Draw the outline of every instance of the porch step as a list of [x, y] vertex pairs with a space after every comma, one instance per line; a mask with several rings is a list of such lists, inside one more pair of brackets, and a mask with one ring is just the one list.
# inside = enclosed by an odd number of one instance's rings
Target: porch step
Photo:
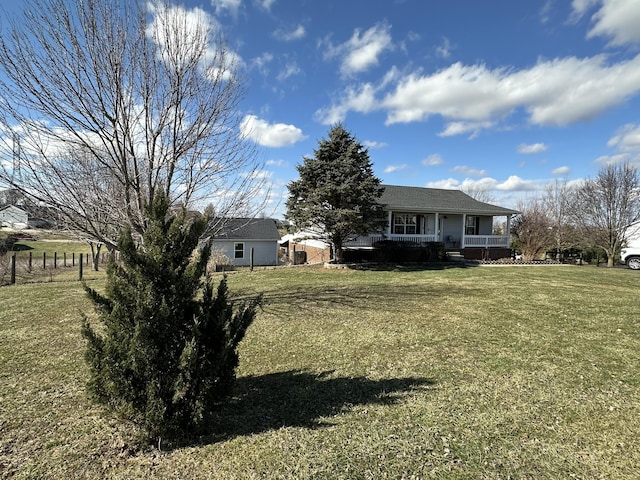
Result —
[[465, 259], [463, 255], [458, 251], [448, 251], [447, 253], [447, 257], [449, 261], [456, 262], [465, 262]]

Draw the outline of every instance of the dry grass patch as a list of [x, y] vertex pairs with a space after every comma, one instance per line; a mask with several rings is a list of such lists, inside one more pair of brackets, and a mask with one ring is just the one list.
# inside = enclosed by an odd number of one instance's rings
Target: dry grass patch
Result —
[[638, 331], [637, 272], [582, 267], [485, 267], [438, 270], [348, 271], [297, 268], [229, 274], [230, 289], [243, 297], [262, 290], [268, 303], [240, 347], [241, 361], [234, 398], [220, 411], [211, 435], [160, 451], [138, 446], [136, 430], [109, 418], [86, 400], [83, 386], [86, 379], [79, 312], [90, 308], [77, 282], [0, 287], [0, 476], [12, 478], [161, 478], [277, 479], [482, 478], [599, 478], [616, 479], [635, 478], [640, 460], [640, 335]]

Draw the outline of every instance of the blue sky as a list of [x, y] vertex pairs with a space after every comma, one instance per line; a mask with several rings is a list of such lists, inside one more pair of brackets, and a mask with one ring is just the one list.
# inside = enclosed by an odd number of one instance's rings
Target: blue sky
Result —
[[389, 184], [451, 188], [487, 188], [497, 203], [512, 207], [518, 199], [534, 196], [557, 178], [573, 181], [592, 176], [607, 162], [623, 160], [638, 161], [640, 149], [640, 0], [490, 0], [425, 1], [421, 0], [214, 0], [209, 4], [186, 4], [190, 8], [201, 7], [218, 22], [241, 63], [247, 82], [247, 95], [242, 105], [247, 127], [267, 165], [264, 174], [274, 183], [274, 191], [286, 196], [286, 183], [298, 177], [295, 165], [311, 154], [332, 124], [341, 121], [368, 149], [377, 176]]
[[[605, 163], [626, 160], [640, 164], [640, 0], [184, 0], [181, 6], [224, 33], [245, 80], [246, 94], [241, 103], [244, 133], [256, 146], [265, 167], [260, 174], [272, 185], [273, 201], [266, 214], [283, 217], [287, 183], [297, 178], [296, 165], [310, 155], [335, 122], [342, 122], [369, 150], [375, 173], [385, 184], [487, 190], [496, 204], [508, 207], [541, 193], [547, 184], [561, 178], [573, 182], [595, 175]], [[2, 8], [14, 10], [15, 3], [0, 0]]]

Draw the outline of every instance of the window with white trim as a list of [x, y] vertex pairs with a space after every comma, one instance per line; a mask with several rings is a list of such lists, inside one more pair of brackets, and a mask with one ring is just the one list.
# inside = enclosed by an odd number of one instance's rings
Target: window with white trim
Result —
[[465, 231], [465, 235], [478, 235], [479, 233], [479, 217], [477, 216], [467, 216], [466, 218]]
[[393, 234], [417, 234], [417, 215], [413, 214], [394, 214], [394, 221]]
[[234, 258], [236, 259], [240, 259], [244, 258], [244, 243], [240, 242], [234, 244]]

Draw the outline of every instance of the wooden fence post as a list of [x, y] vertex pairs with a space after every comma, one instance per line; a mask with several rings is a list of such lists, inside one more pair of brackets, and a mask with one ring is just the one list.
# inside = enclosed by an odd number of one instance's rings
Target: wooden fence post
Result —
[[28, 263], [28, 272], [31, 273], [32, 271], [32, 253], [30, 250], [29, 254]]
[[67, 255], [65, 251], [63, 254], [63, 266], [66, 267], [67, 267]]
[[73, 252], [72, 255], [72, 267], [75, 267], [75, 252]]
[[54, 269], [58, 268], [57, 267], [57, 252], [54, 252]]
[[43, 270], [46, 270], [46, 252], [43, 252]]
[[16, 283], [16, 253], [14, 252], [11, 256], [11, 273], [10, 282], [12, 285]]
[[83, 255], [81, 252], [79, 255], [79, 280], [81, 281], [83, 277]]
[[250, 271], [253, 271], [254, 263], [254, 250], [253, 246], [250, 250]]

